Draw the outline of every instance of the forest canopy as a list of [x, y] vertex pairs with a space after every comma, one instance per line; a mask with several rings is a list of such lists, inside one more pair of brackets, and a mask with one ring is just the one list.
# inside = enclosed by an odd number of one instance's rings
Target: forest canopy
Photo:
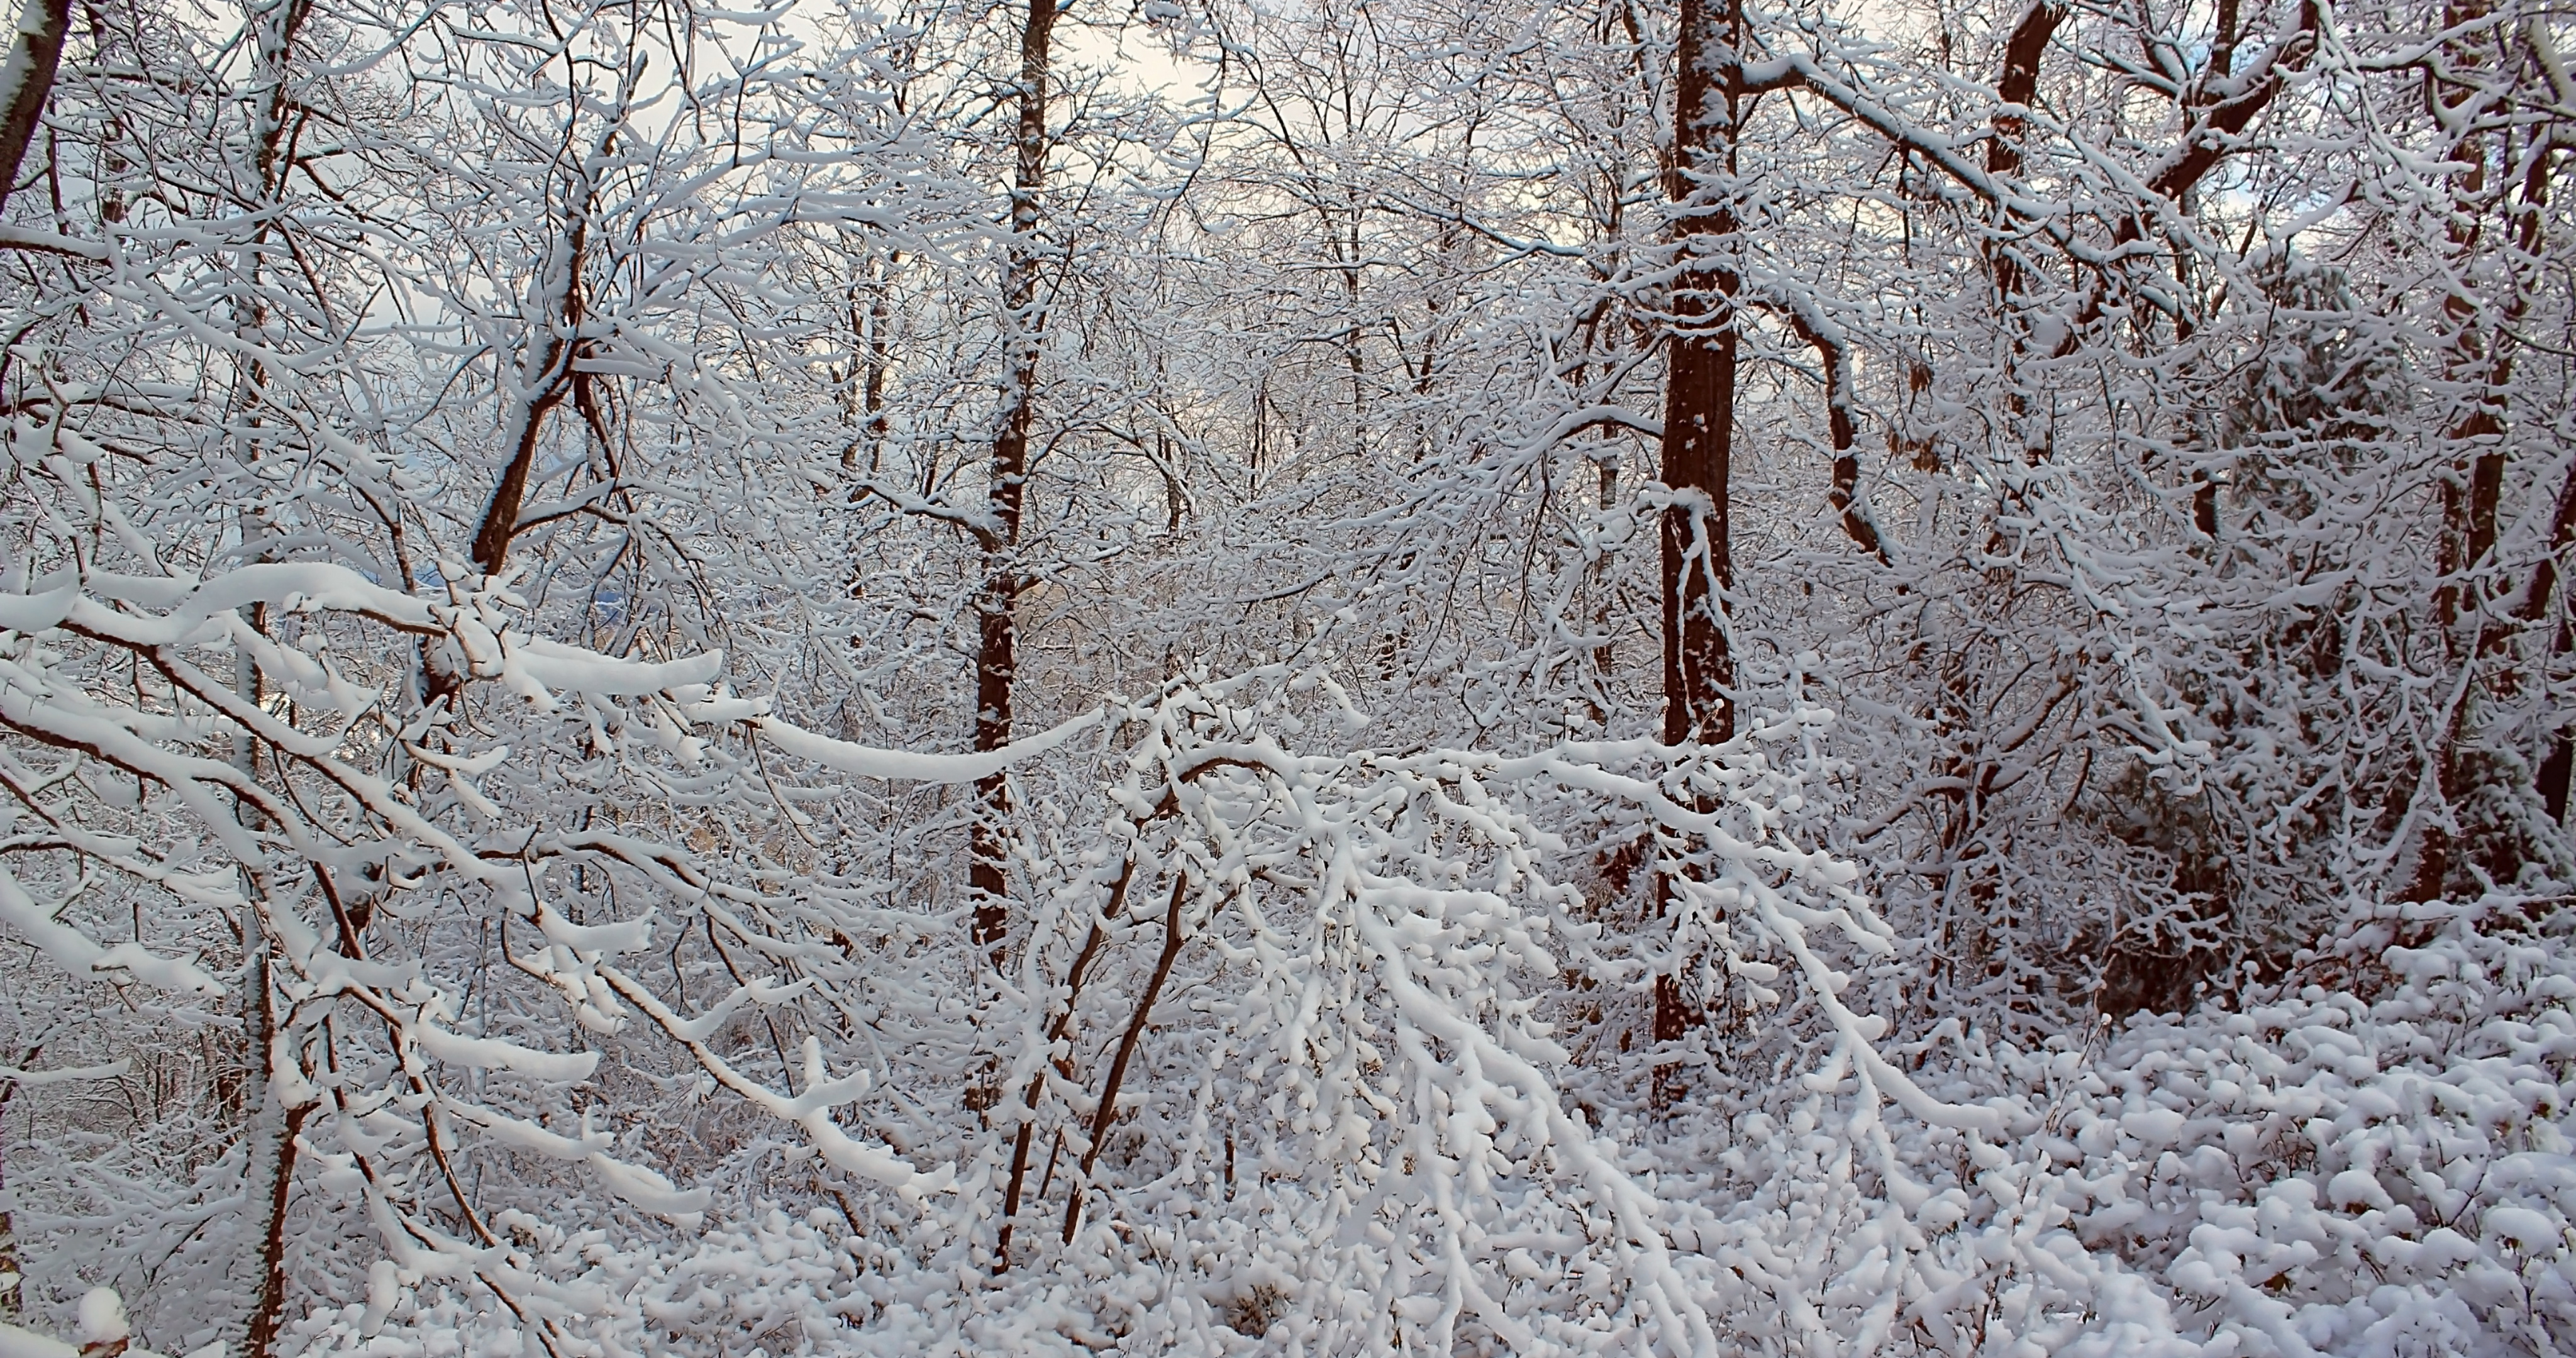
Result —
[[2552, 1356], [2576, 1350], [2576, 625], [2564, 580], [2576, 542], [2576, 18], [2535, 0], [778, 0], [14, 0], [0, 121], [0, 1358], [829, 1358], [865, 1354]]

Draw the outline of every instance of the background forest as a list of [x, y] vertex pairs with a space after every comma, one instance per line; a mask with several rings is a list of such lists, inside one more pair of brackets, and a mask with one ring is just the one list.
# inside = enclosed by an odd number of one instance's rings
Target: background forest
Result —
[[788, 0], [762, 11], [641, 0], [17, 0], [0, 109], [0, 1321], [0, 1351], [397, 1358], [698, 1358], [865, 1353], [2539, 1355], [2576, 1351], [2576, 858], [2565, 825], [2576, 739], [2576, 628], [2561, 577], [2576, 535], [2576, 101], [2570, 12], [2536, 0], [1509, 0]]

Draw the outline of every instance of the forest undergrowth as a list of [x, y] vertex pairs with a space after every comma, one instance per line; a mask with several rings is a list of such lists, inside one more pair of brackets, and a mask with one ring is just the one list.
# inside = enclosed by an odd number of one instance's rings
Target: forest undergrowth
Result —
[[2576, 1350], [2576, 846], [2566, 827], [2576, 763], [2576, 242], [2568, 16], [2538, 0], [1194, 1], [780, 0], [21, 0], [0, 93], [0, 1358], [828, 1358], [835, 1354], [2552, 1355]]

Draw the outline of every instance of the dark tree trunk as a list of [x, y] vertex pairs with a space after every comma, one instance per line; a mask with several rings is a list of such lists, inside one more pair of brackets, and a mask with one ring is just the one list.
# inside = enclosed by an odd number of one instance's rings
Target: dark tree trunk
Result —
[[[515, 536], [527, 486], [546, 419], [568, 392], [571, 366], [565, 332], [578, 332], [584, 310], [579, 280], [586, 239], [586, 218], [575, 218], [562, 257], [551, 262], [549, 276], [541, 280], [538, 298], [545, 307], [531, 333], [519, 376], [520, 390], [512, 395], [501, 432], [501, 443], [510, 453], [480, 519], [471, 546], [471, 558], [477, 569], [487, 576], [500, 574]], [[561, 316], [562, 331], [547, 323], [555, 316]]]
[[[2007, 39], [2003, 65], [1997, 84], [1997, 95], [2006, 108], [1993, 119], [1993, 136], [1987, 145], [1985, 169], [1999, 181], [2017, 174], [2024, 162], [2021, 140], [2028, 119], [2014, 110], [2027, 109], [2036, 95], [2039, 66], [2056, 29], [2069, 11], [2063, 0], [2031, 0]], [[1990, 259], [1999, 295], [2007, 309], [2016, 304], [2025, 284], [2020, 259], [2010, 245], [1989, 245]]]
[[[5, 1136], [0, 1136], [0, 1274], [24, 1275], [14, 1234], [14, 1219], [7, 1205], [7, 1178], [5, 1170]], [[14, 1322], [22, 1311], [22, 1281], [0, 1292], [0, 1323]], [[5, 1127], [5, 1118], [10, 1104], [21, 1085], [16, 1079], [0, 1081], [0, 1127]], [[15, 1063], [21, 1069], [33, 1068], [43, 1049], [43, 1042], [30, 1046]]]
[[[1725, 592], [1733, 587], [1729, 525], [1729, 483], [1738, 362], [1736, 303], [1741, 283], [1729, 257], [1739, 226], [1728, 181], [1736, 169], [1735, 139], [1742, 104], [1735, 52], [1744, 21], [1740, 0], [1682, 0], [1675, 119], [1676, 167], [1670, 187], [1674, 199], [1687, 203], [1677, 228], [1684, 264], [1671, 304], [1676, 326], [1668, 344], [1668, 383], [1660, 478], [1685, 500], [1665, 510], [1661, 518], [1665, 742], [1721, 742], [1733, 736], [1732, 661], [1724, 618]], [[1701, 185], [1701, 175], [1722, 180], [1714, 192]]]
[[[2545, 624], [2557, 602], [2559, 562], [2576, 538], [2576, 463], [2571, 463], [2564, 475], [2553, 516], [2548, 553], [2536, 565], [2515, 613], [2526, 629]], [[2552, 823], [2565, 824], [2572, 782], [2576, 782], [2576, 728], [2561, 726], [2546, 733], [2547, 748], [2536, 773], [2536, 784]], [[2576, 633], [2563, 615], [2552, 630], [2552, 640], [2538, 671], [2544, 693], [2555, 672], [2576, 647]]]
[[[1664, 653], [1665, 743], [1724, 742], [1734, 736], [1733, 667], [1725, 614], [1732, 584], [1729, 484], [1738, 364], [1737, 300], [1741, 284], [1731, 258], [1739, 223], [1733, 204], [1736, 143], [1744, 105], [1739, 52], [1744, 20], [1741, 0], [1682, 0], [1677, 49], [1675, 156], [1668, 192], [1681, 207], [1676, 228], [1683, 265], [1672, 300], [1674, 328], [1667, 345], [1667, 397], [1659, 474], [1680, 499], [1662, 513], [1660, 526]], [[1698, 1016], [1674, 975], [1656, 979], [1650, 1037], [1659, 1044], [1682, 1038]], [[1657, 1105], [1669, 1106], [1675, 1091], [1660, 1070], [1652, 1088]], [[1676, 880], [1659, 874], [1657, 909], [1669, 911]]]
[[1834, 455], [1829, 503], [1840, 514], [1845, 534], [1865, 551], [1886, 563], [1890, 559], [1875, 525], [1858, 496], [1859, 461], [1856, 450], [1856, 425], [1852, 408], [1852, 367], [1847, 346], [1823, 318], [1792, 309], [1789, 316], [1795, 330], [1817, 353], [1824, 380], [1829, 434]]
[[6, 66], [0, 69], [12, 78], [4, 92], [6, 104], [0, 107], [0, 172], [0, 206], [4, 204], [17, 183], [17, 175], [53, 88], [68, 28], [68, 0], [23, 0]]
[[[2576, 730], [2562, 727], [2549, 737], [2549, 747], [2536, 772], [2537, 786], [2551, 823], [2565, 825], [2572, 781], [2576, 779]], [[2562, 623], [2552, 650], [2553, 657], [2564, 657], [2571, 650], [2571, 631]]]
[[[985, 522], [979, 531], [985, 575], [975, 601], [979, 632], [974, 749], [990, 752], [1011, 740], [1016, 672], [1015, 606], [1022, 582], [1015, 556], [1021, 527], [1040, 335], [1045, 327], [1038, 300], [1039, 246], [1036, 239], [1047, 154], [1047, 85], [1056, 0], [1030, 0], [1021, 46], [1015, 176], [1011, 200], [1012, 235], [1003, 287], [1007, 341], [1000, 419], [990, 462]], [[974, 899], [973, 938], [999, 965], [1008, 931], [1005, 824], [1009, 810], [1008, 781], [998, 772], [976, 782], [979, 805], [972, 836], [969, 886]]]

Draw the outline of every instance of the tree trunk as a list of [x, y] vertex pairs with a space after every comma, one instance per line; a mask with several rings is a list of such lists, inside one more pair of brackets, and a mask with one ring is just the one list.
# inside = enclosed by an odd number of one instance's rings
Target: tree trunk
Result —
[[[271, 897], [261, 873], [245, 864], [248, 905], [243, 913], [248, 1041], [247, 1064], [253, 1076], [246, 1143], [246, 1216], [258, 1227], [257, 1284], [245, 1342], [247, 1358], [269, 1358], [285, 1314], [289, 1278], [285, 1229], [298, 1151], [297, 1138], [312, 1109], [309, 1103], [287, 1106], [273, 1064], [287, 1045], [279, 1042], [272, 934], [262, 911]], [[289, 67], [297, 34], [312, 8], [307, 0], [275, 0], [259, 17], [256, 45], [255, 167], [261, 204], [272, 207], [282, 200], [285, 174], [279, 163], [286, 127]], [[254, 432], [262, 422], [269, 376], [264, 363], [248, 364], [240, 419]], [[265, 676], [250, 656], [237, 651], [234, 689], [250, 706], [262, 704]], [[235, 764], [250, 779], [258, 778], [257, 748], [246, 731], [236, 738]], [[269, 308], [263, 299], [251, 307], [248, 330], [255, 336], [267, 326]], [[252, 295], [258, 299], [261, 258], [255, 250], [245, 260]], [[251, 628], [265, 635], [270, 620], [266, 606], [251, 609]], [[237, 805], [237, 817], [253, 830], [266, 818]], [[263, 451], [256, 437], [244, 443], [244, 460], [256, 461]], [[267, 536], [273, 527], [264, 517], [243, 522]], [[273, 228], [263, 222], [253, 239], [264, 246]], [[255, 559], [274, 559], [264, 547]]]
[[[1993, 136], [1987, 145], [1985, 167], [1989, 175], [2001, 180], [2017, 174], [2024, 163], [2021, 141], [2028, 119], [2015, 110], [2026, 109], [2035, 97], [2040, 63], [2055, 31], [2069, 11], [2063, 0], [2031, 0], [2007, 39], [2004, 61], [1997, 85], [1997, 96], [2005, 108], [1993, 118]], [[2020, 258], [2010, 246], [1989, 242], [1986, 247], [2001, 301], [2008, 310], [2017, 305], [2025, 284]]]
[[[2024, 163], [2021, 141], [2028, 119], [2015, 110], [2027, 108], [2035, 97], [2040, 60], [2068, 8], [2054, 0], [2031, 0], [2009, 36], [1996, 92], [2004, 106], [1993, 119], [1993, 135], [1987, 146], [1986, 170], [1999, 184], [2018, 174]], [[2006, 321], [2010, 339], [2007, 402], [2013, 436], [2022, 441], [2025, 463], [2035, 466], [2048, 458], [2046, 440], [2032, 434], [2028, 396], [2023, 379], [2030, 341], [2029, 321], [2022, 311], [2030, 281], [2018, 251], [2018, 215], [1998, 202], [1997, 238], [1983, 244], [1995, 284], [1997, 304]]]
[[[880, 474], [890, 422], [886, 404], [886, 390], [891, 362], [891, 269], [900, 252], [871, 249], [864, 274], [850, 283], [846, 293], [856, 372], [846, 389], [844, 416], [852, 432], [843, 449], [841, 465], [845, 471], [857, 472], [862, 448], [866, 450], [866, 474], [872, 478]], [[864, 495], [865, 491], [852, 492], [853, 503]]]
[[[1714, 197], [1714, 205], [1685, 208], [1677, 230], [1685, 264], [1671, 304], [1676, 326], [1668, 344], [1668, 384], [1660, 477], [1684, 500], [1666, 509], [1661, 517], [1665, 742], [1721, 742], [1733, 736], [1732, 664], [1723, 612], [1732, 577], [1729, 537], [1729, 481], [1738, 362], [1736, 302], [1741, 282], [1728, 257], [1738, 226], [1729, 182], [1712, 195], [1703, 191], [1694, 175], [1730, 176], [1736, 171], [1735, 138], [1741, 113], [1740, 72], [1733, 58], [1744, 24], [1741, 0], [1690, 0], [1682, 0], [1677, 60], [1676, 166], [1669, 188], [1676, 201]], [[1722, 61], [1728, 78], [1721, 88], [1712, 76]]]
[[[1015, 604], [1022, 583], [1015, 555], [1020, 533], [1039, 344], [1044, 326], [1037, 295], [1040, 254], [1036, 237], [1047, 156], [1047, 78], [1056, 0], [1031, 0], [1022, 35], [1015, 176], [1011, 200], [1011, 238], [1003, 287], [1007, 339], [999, 425], [990, 462], [986, 519], [978, 535], [984, 558], [984, 579], [975, 602], [979, 631], [974, 749], [990, 752], [1011, 740], [1016, 672]], [[976, 782], [979, 805], [971, 843], [970, 891], [974, 899], [973, 938], [999, 965], [1008, 929], [1005, 826], [1009, 809], [1008, 778], [998, 771]]]
[[[2551, 824], [2566, 825], [2571, 782], [2576, 780], [2576, 728], [2562, 726], [2548, 737], [2548, 748], [2536, 772], [2535, 781]], [[2576, 649], [2576, 631], [2562, 621], [2555, 635], [2550, 654], [2552, 660], [2561, 660]]]
[[[0, 1082], [0, 1323], [15, 1322], [22, 1310], [23, 1271], [14, 1234], [14, 1219], [6, 1198], [7, 1182], [5, 1163], [5, 1119], [10, 1104], [21, 1086], [16, 1079]], [[30, 1046], [15, 1063], [21, 1070], [32, 1068], [44, 1047], [40, 1042]]]
[[[2515, 612], [2517, 620], [2528, 630], [2546, 624], [2558, 605], [2559, 562], [2576, 538], [2576, 462], [2571, 462], [2564, 474], [2553, 517], [2547, 552], [2535, 567]], [[2572, 782], [2576, 782], [2576, 727], [2560, 726], [2545, 732], [2546, 749], [2534, 779], [2552, 824], [2565, 824]], [[2576, 632], [2562, 612], [2552, 631], [2552, 640], [2538, 667], [2538, 682], [2545, 693], [2554, 672], [2571, 653], [2576, 653]]]
[[504, 370], [495, 376], [508, 401], [496, 444], [508, 450], [508, 458], [480, 518], [471, 545], [472, 562], [486, 577], [500, 574], [517, 531], [528, 480], [547, 416], [570, 394], [587, 398], [587, 375], [575, 371], [575, 361], [585, 355], [589, 342], [581, 338], [587, 307], [582, 281], [596, 188], [588, 177], [623, 125], [628, 105], [622, 100], [601, 119], [579, 162], [581, 178], [567, 186], [569, 215], [544, 269], [530, 288], [528, 334], [515, 383]]
[[[570, 366], [565, 331], [577, 331], [582, 317], [578, 280], [585, 240], [584, 223], [577, 218], [564, 245], [534, 292], [543, 305], [520, 365], [518, 389], [510, 395], [499, 441], [510, 453], [479, 522], [471, 546], [472, 562], [483, 575], [497, 576], [507, 561], [546, 417], [565, 397]], [[563, 320], [560, 332], [551, 322], [557, 315]]]
[[1856, 425], [1852, 408], [1852, 365], [1846, 342], [1821, 314], [1803, 314], [1793, 307], [1789, 317], [1797, 334], [1816, 350], [1823, 375], [1833, 462], [1829, 505], [1838, 512], [1846, 535], [1864, 550], [1886, 564], [1890, 559], [1873, 521], [1858, 497], [1859, 462], [1856, 450]]
[[[2504, 333], [2522, 310], [2519, 296], [2506, 302], [2506, 325], [2491, 329], [2480, 307], [2455, 289], [2442, 306], [2445, 319], [2454, 329], [2445, 377], [2473, 389], [2470, 408], [2446, 433], [2457, 452], [2453, 478], [2443, 485], [2438, 584], [2433, 604], [2444, 657], [2451, 666], [2480, 666], [2488, 592], [2477, 582], [2495, 544], [2504, 468], [2503, 386], [2510, 380], [2511, 357], [2504, 350]], [[2475, 724], [2480, 689], [2473, 676], [2458, 702], [2447, 712], [2430, 756], [2441, 805], [2422, 819], [2413, 873], [2403, 893], [2407, 900], [2430, 901], [2441, 898], [2455, 858], [2455, 836], [2450, 823], [2468, 790], [2459, 750], [2462, 738]], [[2454, 179], [2452, 224], [2449, 231], [2453, 266], [2464, 270], [2483, 248], [2490, 148], [2482, 135], [2465, 147], [2467, 168]], [[2450, 6], [2445, 19], [2451, 27], [2474, 22], [2488, 13], [2484, 0]], [[2453, 44], [2453, 56], [2471, 66], [2483, 65], [2482, 53], [2471, 39]], [[2450, 92], [2441, 98], [2446, 109], [2458, 109], [2470, 96]], [[2510, 145], [2492, 151], [2509, 164]]]
[[0, 67], [0, 173], [0, 206], [5, 206], [54, 85], [68, 29], [69, 0], [23, 0], [6, 65]]
[[[1722, 743], [1734, 736], [1733, 667], [1724, 611], [1732, 584], [1729, 483], [1738, 363], [1737, 299], [1741, 281], [1730, 260], [1739, 223], [1733, 206], [1736, 141], [1743, 110], [1739, 53], [1744, 21], [1741, 1], [1696, 0], [1682, 0], [1677, 47], [1675, 157], [1668, 192], [1683, 207], [1676, 226], [1683, 267], [1673, 297], [1674, 328], [1667, 345], [1667, 394], [1660, 474], [1678, 500], [1660, 516], [1666, 744]], [[1659, 1044], [1680, 1039], [1697, 1017], [1674, 975], [1656, 978], [1650, 1037]], [[1651, 1091], [1657, 1106], [1670, 1106], [1675, 1090], [1659, 1067]], [[1658, 911], [1670, 912], [1676, 880], [1660, 873], [1656, 892]], [[1700, 177], [1720, 179], [1712, 192]]]
[[[314, 1109], [309, 1105], [279, 1111], [282, 1127], [272, 1143], [264, 1145], [255, 1139], [251, 1153], [267, 1155], [265, 1193], [257, 1205], [265, 1209], [265, 1227], [260, 1245], [261, 1276], [257, 1303], [248, 1328], [245, 1346], [248, 1358], [269, 1358], [284, 1317], [288, 1282], [286, 1229], [300, 1131]], [[269, 1116], [264, 1108], [258, 1116], [264, 1120]]]

